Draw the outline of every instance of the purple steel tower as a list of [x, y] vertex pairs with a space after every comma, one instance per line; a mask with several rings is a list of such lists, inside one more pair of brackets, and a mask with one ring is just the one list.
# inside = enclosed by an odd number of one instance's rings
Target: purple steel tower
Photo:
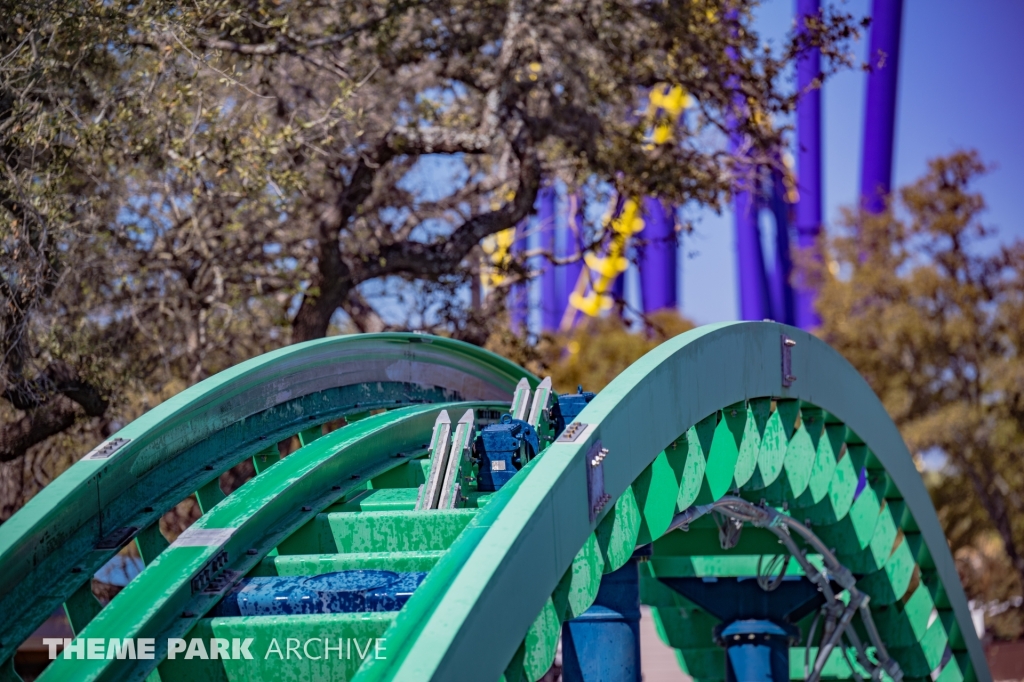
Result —
[[[556, 221], [555, 216], [557, 193], [553, 186], [545, 185], [539, 190], [536, 202], [537, 220], [536, 238], [538, 248], [550, 256], [555, 254]], [[540, 285], [541, 328], [544, 333], [557, 331], [561, 318], [561, 312], [558, 308], [558, 303], [555, 266], [546, 256], [541, 256], [539, 262], [541, 270]]]
[[872, 19], [868, 61], [873, 68], [868, 77], [862, 159], [861, 194], [863, 207], [871, 213], [878, 213], [885, 209], [887, 197], [891, 190], [898, 69], [903, 0], [872, 0]]
[[[756, 195], [748, 185], [737, 188], [734, 200], [737, 256], [740, 291], [740, 318], [746, 320], [762, 320], [771, 316], [767, 277], [761, 245]], [[744, 184], [750, 180], [743, 180]]]
[[770, 197], [770, 207], [775, 220], [775, 237], [774, 262], [771, 274], [771, 298], [772, 318], [779, 322], [795, 325], [794, 294], [792, 285], [793, 265], [790, 238], [790, 206], [786, 198], [787, 193], [782, 173], [774, 169], [771, 174], [772, 185]]
[[675, 223], [673, 211], [656, 198], [648, 197], [643, 200], [644, 228], [640, 234], [645, 243], [639, 253], [638, 264], [644, 312], [649, 313], [664, 309], [676, 309], [678, 304], [677, 295], [677, 253], [675, 231]]
[[[814, 247], [821, 230], [822, 210], [821, 87], [810, 88], [820, 73], [820, 51], [816, 48], [804, 54], [797, 63], [797, 85], [801, 94], [797, 108], [797, 183], [799, 198], [796, 208], [795, 224], [797, 235], [797, 247], [805, 253]], [[821, 322], [814, 308], [817, 293], [810, 289], [807, 283], [797, 281], [794, 299], [796, 326], [806, 329], [815, 327]], [[820, 13], [820, 0], [797, 0], [797, 22], [801, 30], [805, 25], [805, 17], [816, 16]]]
[[577, 261], [557, 267], [560, 277], [557, 281], [557, 300], [556, 311], [559, 317], [559, 327], [565, 320], [565, 315], [569, 305], [569, 297], [576, 287], [584, 267], [582, 256], [584, 244], [585, 218], [583, 213], [582, 198], [578, 192], [567, 196], [567, 222], [566, 229], [560, 231], [560, 238], [556, 245], [558, 255], [563, 258], [577, 257]]
[[[741, 175], [734, 188], [735, 231], [740, 301], [740, 318], [746, 320], [760, 320], [770, 317], [770, 305], [767, 276], [761, 245], [758, 217], [756, 170], [741, 162], [738, 169]], [[727, 86], [736, 91], [733, 116], [748, 116], [745, 98], [739, 91], [738, 77], [733, 76]], [[743, 141], [737, 120], [733, 118], [730, 123], [732, 129], [731, 150], [735, 153], [742, 149]], [[725, 19], [736, 24], [734, 30], [738, 31], [738, 11], [734, 7], [725, 13]], [[739, 55], [730, 47], [726, 52], [731, 59], [738, 59]]]

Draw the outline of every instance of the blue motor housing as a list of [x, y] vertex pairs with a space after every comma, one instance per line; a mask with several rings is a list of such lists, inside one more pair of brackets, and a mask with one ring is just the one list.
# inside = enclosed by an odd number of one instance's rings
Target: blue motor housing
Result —
[[514, 419], [506, 413], [500, 423], [487, 425], [481, 431], [475, 442], [475, 453], [479, 461], [478, 484], [478, 491], [491, 492], [501, 489], [524, 464], [523, 455], [529, 460], [539, 452], [539, 439], [535, 429], [525, 421]]
[[230, 591], [212, 611], [215, 616], [252, 616], [399, 611], [426, 576], [426, 572], [402, 573], [379, 570], [350, 570], [314, 576], [293, 576], [257, 577], [244, 579]]
[[583, 410], [588, 403], [594, 398], [596, 394], [592, 392], [584, 392], [580, 386], [577, 394], [559, 395], [558, 398], [557, 409], [553, 413], [555, 431], [560, 434], [568, 424], [572, 423]]

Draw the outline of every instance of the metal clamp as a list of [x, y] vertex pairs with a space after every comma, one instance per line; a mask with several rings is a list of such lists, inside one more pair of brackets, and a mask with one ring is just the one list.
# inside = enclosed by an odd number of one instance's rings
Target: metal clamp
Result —
[[123, 447], [130, 442], [130, 439], [120, 438], [114, 438], [99, 445], [82, 458], [86, 460], [105, 459], [110, 457]]
[[792, 373], [792, 348], [796, 346], [796, 341], [785, 334], [781, 334], [781, 364], [782, 386], [787, 389], [798, 379]]
[[565, 443], [576, 442], [585, 431], [589, 424], [578, 422], [571, 422], [556, 439], [556, 442]]

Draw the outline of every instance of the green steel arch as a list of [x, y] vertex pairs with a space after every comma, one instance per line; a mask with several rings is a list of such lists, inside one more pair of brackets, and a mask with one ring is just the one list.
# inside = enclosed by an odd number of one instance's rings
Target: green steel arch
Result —
[[[540, 679], [554, 658], [560, 626], [593, 604], [602, 575], [624, 565], [638, 545], [653, 544], [653, 556], [644, 568], [643, 598], [653, 609], [658, 630], [696, 680], [723, 680], [722, 652], [710, 643], [710, 616], [663, 587], [658, 577], [752, 575], [757, 557], [779, 552], [759, 529], [747, 529], [735, 549], [722, 550], [697, 523], [687, 532], [666, 532], [677, 512], [733, 494], [782, 508], [811, 527], [857, 576], [857, 587], [869, 595], [872, 615], [905, 679], [990, 680], [948, 547], [921, 480], [898, 432], [861, 376], [831, 348], [804, 332], [773, 323], [737, 323], [699, 328], [661, 345], [636, 363], [599, 394], [577, 418], [581, 425], [549, 446], [497, 493], [469, 497], [462, 509], [416, 511], [410, 505], [423, 474], [431, 426], [441, 410], [473, 410], [479, 420], [507, 407], [515, 380], [526, 374], [489, 356], [477, 355], [475, 368], [487, 367], [502, 395], [430, 395], [438, 404], [403, 407], [362, 419], [322, 437], [308, 434], [301, 450], [268, 468], [207, 511], [181, 541], [147, 559], [147, 568], [107, 606], [84, 619], [80, 637], [253, 637], [260, 652], [270, 639], [330, 632], [332, 636], [383, 637], [388, 653], [381, 659], [207, 660], [143, 660], [55, 661], [41, 679], [143, 679], [157, 668], [161, 680], [283, 679], [434, 680]], [[430, 572], [400, 612], [288, 616], [204, 617], [224, 591], [188, 589], [193, 578], [223, 555], [220, 578], [226, 585], [244, 575], [310, 575], [358, 567]], [[76, 525], [58, 512], [82, 491], [79, 483], [91, 470], [51, 484], [45, 506], [28, 507], [0, 528], [0, 574], [14, 576], [8, 593], [39, 600], [43, 574], [17, 567], [27, 554], [15, 550], [52, 525]], [[291, 383], [279, 373], [255, 377], [242, 372], [202, 383], [161, 414], [216, 415], [210, 392], [242, 395], [243, 376], [259, 395], [287, 394]], [[78, 584], [111, 555], [85, 544], [37, 553], [31, 566], [55, 567], [49, 556], [63, 555], [62, 571], [44, 584], [62, 586], [48, 604], [77, 599], [70, 569], [84, 563]], [[599, 442], [604, 489], [615, 503], [593, 506], [586, 465]], [[435, 367], [471, 353], [457, 344], [431, 338]], [[27, 635], [35, 624], [14, 619], [3, 610], [4, 646]], [[839, 652], [833, 652], [822, 677], [842, 680], [855, 674]], [[306, 424], [282, 419], [264, 433], [288, 436]], [[227, 468], [211, 449], [195, 461], [203, 471]], [[132, 424], [119, 434], [142, 434], [156, 422]], [[318, 413], [325, 421], [347, 412], [336, 406]], [[278, 359], [316, 346], [305, 345], [276, 353]], [[321, 355], [321, 368], [349, 360]], [[370, 357], [382, 343], [376, 339], [363, 347]], [[236, 448], [246, 457], [260, 451], [255, 445]], [[301, 392], [315, 403], [323, 389]], [[107, 536], [93, 531], [92, 545]]]
[[0, 528], [0, 663], [9, 661], [18, 645], [61, 603], [82, 604], [86, 619], [95, 607], [85, 589], [87, 579], [137, 534], [160, 550], [158, 522], [163, 513], [196, 490], [202, 506], [213, 506], [222, 496], [216, 483], [221, 473], [253, 455], [257, 469], [265, 468], [278, 459], [272, 444], [296, 433], [303, 439], [315, 437], [322, 423], [362, 415], [369, 411], [416, 403], [469, 399], [510, 400], [517, 382], [524, 377], [535, 385], [538, 379], [503, 358], [463, 342], [416, 334], [392, 333], [333, 337], [279, 349], [222, 372], [178, 394], [122, 429], [49, 485]]

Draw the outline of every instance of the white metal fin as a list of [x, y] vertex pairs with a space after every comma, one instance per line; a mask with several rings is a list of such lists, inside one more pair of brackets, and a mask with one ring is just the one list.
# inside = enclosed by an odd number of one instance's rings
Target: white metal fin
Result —
[[513, 398], [511, 413], [513, 418], [523, 420], [527, 414], [530, 397], [530, 387], [527, 380], [524, 378], [518, 382]]
[[530, 425], [539, 430], [540, 425], [540, 421], [543, 415], [543, 410], [547, 408], [550, 397], [552, 393], [552, 381], [550, 377], [545, 377], [538, 386], [534, 393], [529, 419], [527, 420]]
[[448, 461], [448, 456], [451, 428], [451, 420], [446, 410], [442, 410], [435, 422], [431, 442], [429, 477], [426, 483], [425, 494], [418, 505], [417, 509], [436, 509], [440, 497], [441, 489]]
[[454, 434], [438, 508], [454, 508], [458, 501], [459, 477], [463, 464], [468, 461], [468, 452], [470, 444], [475, 433], [475, 415], [473, 410], [469, 409], [463, 415], [456, 426]]

